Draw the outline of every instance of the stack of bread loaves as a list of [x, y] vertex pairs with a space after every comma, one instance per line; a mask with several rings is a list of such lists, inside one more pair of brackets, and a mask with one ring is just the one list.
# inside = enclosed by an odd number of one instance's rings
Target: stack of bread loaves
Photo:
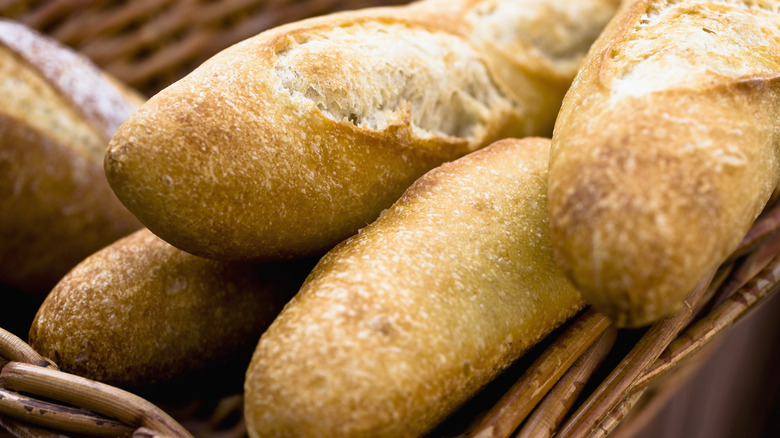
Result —
[[[427, 174], [394, 205], [408, 187], [426, 172], [507, 137], [550, 136], [560, 102], [588, 48], [614, 12], [618, 1], [545, 2], [427, 0], [409, 5], [339, 13], [282, 26], [230, 47], [145, 103], [125, 121], [111, 141], [104, 161], [109, 183], [122, 202], [149, 228], [88, 257], [58, 284], [41, 307], [30, 333], [32, 345], [69, 371], [126, 387], [169, 379], [222, 357], [235, 339], [261, 333], [273, 303], [290, 294], [278, 283], [298, 285], [303, 278], [278, 267], [285, 260], [321, 256], [347, 237], [358, 235], [327, 254], [260, 344], [247, 379], [247, 418], [251, 434], [400, 436], [422, 434], [434, 427], [526, 350], [584, 306], [580, 296], [551, 259], [545, 197], [548, 140], [507, 141]], [[387, 210], [376, 223], [357, 233]]]
[[[0, 126], [16, 148], [0, 148], [0, 173], [13, 175], [1, 200], [0, 231], [12, 233], [34, 213], [12, 217], [6, 212], [28, 208], [27, 198], [61, 193], [102, 206], [54, 205], [59, 215], [111, 223], [112, 235], [92, 239], [91, 252], [58, 282], [41, 306], [30, 331], [31, 345], [66, 371], [116, 385], [135, 388], [179, 378], [253, 348], [244, 383], [245, 417], [249, 436], [413, 437], [428, 434], [543, 338], [588, 305], [610, 317], [616, 326], [645, 326], [673, 313], [697, 282], [724, 262], [770, 199], [780, 179], [780, 82], [780, 2], [727, 0], [422, 0], [406, 5], [336, 13], [278, 26], [227, 48], [135, 109], [95, 97], [68, 76], [55, 58], [38, 67], [44, 76], [26, 84], [18, 112], [0, 116]], [[0, 77], [3, 93], [33, 61], [0, 50]], [[99, 196], [115, 195], [129, 212], [86, 191], [105, 175], [108, 184]], [[81, 186], [34, 179], [59, 173], [74, 175]], [[77, 115], [62, 99], [68, 88], [87, 113]], [[98, 233], [98, 226], [81, 219], [69, 230]], [[46, 229], [58, 224], [55, 214], [32, 225]], [[64, 138], [64, 124], [83, 126], [72, 137]], [[42, 93], [55, 104], [32, 110]], [[24, 243], [6, 239], [4, 256]], [[10, 172], [14, 162], [26, 163], [20, 177]], [[27, 47], [37, 54], [44, 45], [31, 39]], [[47, 165], [43, 157], [54, 152], [63, 156]], [[0, 23], [0, 41], [13, 24]], [[103, 170], [93, 169], [104, 154]]]
[[455, 1], [431, 0], [399, 8], [382, 8], [336, 14], [279, 27], [229, 48], [147, 102], [123, 124], [107, 151], [106, 170], [112, 189], [148, 228], [170, 243], [193, 254], [222, 260], [262, 262], [321, 254], [376, 219], [382, 210], [393, 206], [373, 224], [328, 253], [262, 339], [246, 377], [246, 416], [253, 436], [415, 436], [430, 430], [542, 337], [583, 307], [578, 294], [551, 259], [545, 198], [546, 146], [542, 140], [526, 145], [505, 144], [425, 176], [395, 204], [410, 184], [433, 168], [507, 137], [550, 135], [560, 102], [582, 57], [614, 11], [617, 2]]

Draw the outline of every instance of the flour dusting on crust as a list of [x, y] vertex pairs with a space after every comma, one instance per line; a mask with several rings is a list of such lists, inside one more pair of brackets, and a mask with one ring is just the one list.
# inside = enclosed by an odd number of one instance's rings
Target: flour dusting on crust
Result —
[[[639, 95], [668, 88], [672, 84], [679, 88], [698, 87], [709, 82], [716, 82], [721, 78], [735, 79], [756, 76], [776, 75], [780, 70], [780, 40], [777, 36], [780, 25], [780, 2], [757, 1], [719, 0], [715, 1], [673, 1], [651, 7], [641, 16], [629, 39], [612, 49], [611, 56], [618, 80], [614, 87], [615, 95]], [[672, 29], [666, 24], [671, 22], [678, 24]]]
[[5, 20], [0, 20], [0, 44], [5, 46], [24, 59], [50, 81], [97, 130], [106, 140], [110, 139], [123, 121], [135, 110], [135, 106], [127, 100], [90, 60], [74, 51], [46, 37], [35, 32], [21, 24]]

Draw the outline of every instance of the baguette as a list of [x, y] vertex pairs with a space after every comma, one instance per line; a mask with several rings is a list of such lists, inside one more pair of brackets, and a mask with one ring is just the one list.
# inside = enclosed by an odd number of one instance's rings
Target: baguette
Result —
[[207, 367], [225, 363], [243, 353], [248, 356], [263, 331], [294, 292], [298, 290], [310, 266], [304, 263], [261, 266], [232, 264], [200, 258], [174, 248], [144, 228], [86, 258], [62, 279], [46, 298], [37, 313], [29, 332], [30, 345], [43, 356], [51, 358], [64, 371], [125, 388], [145, 388], [183, 378]]
[[780, 1], [650, 1], [627, 1], [591, 50], [564, 101], [552, 139], [549, 191], [552, 238], [557, 259], [580, 289], [588, 302], [623, 326], [642, 326], [674, 312], [697, 282], [719, 266], [737, 246], [777, 186], [780, 175], [779, 139], [780, 125]]
[[0, 107], [0, 260], [0, 282], [41, 295], [46, 294], [62, 276], [86, 256], [140, 227], [140, 223], [118, 200], [109, 187], [102, 167], [105, 150], [109, 140], [123, 120], [143, 102], [140, 96], [105, 75], [86, 58], [18, 23], [0, 19], [0, 95], [3, 103]]
[[[569, 61], [585, 55], [586, 42], [561, 55], [554, 49], [573, 46], [569, 39], [594, 38], [613, 12], [615, 0], [587, 0], [591, 12], [558, 40], [542, 38], [548, 29], [540, 25], [518, 30], [518, 22], [555, 23], [581, 9], [561, 0], [556, 8], [529, 8], [532, 20], [514, 20], [520, 13], [511, 1], [458, 0], [445, 5], [441, 2], [336, 13], [281, 26], [239, 43], [216, 55], [184, 78], [156, 95], [124, 123], [111, 142], [104, 164], [110, 183], [120, 199], [150, 230], [178, 248], [208, 258], [254, 262], [320, 255], [373, 220], [425, 171], [507, 136], [549, 135], [560, 101], [574, 74]], [[488, 27], [499, 36], [480, 46], [470, 35]], [[552, 51], [537, 47], [539, 40], [551, 43]], [[519, 47], [529, 53], [510, 56]], [[510, 14], [490, 13], [497, 10], [515, 11]], [[529, 5], [548, 3], [536, 0]]]
[[395, 437], [418, 436], [432, 429], [536, 342], [583, 307], [581, 297], [552, 259], [547, 220], [546, 187], [549, 140], [528, 138], [522, 141], [507, 139], [431, 171], [416, 181], [392, 207], [359, 233], [334, 248], [321, 259], [301, 289], [262, 336], [249, 366], [245, 386], [245, 415], [250, 436], [329, 437]]

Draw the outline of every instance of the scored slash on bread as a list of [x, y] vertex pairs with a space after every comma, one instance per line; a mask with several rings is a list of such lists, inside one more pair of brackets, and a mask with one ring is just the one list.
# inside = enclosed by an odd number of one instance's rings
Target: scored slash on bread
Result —
[[557, 258], [592, 305], [624, 326], [642, 326], [672, 313], [698, 281], [721, 264], [735, 248], [768, 201], [780, 178], [780, 1], [650, 1], [627, 1], [594, 45], [564, 102], [554, 130], [550, 169], [550, 200], [552, 237]]

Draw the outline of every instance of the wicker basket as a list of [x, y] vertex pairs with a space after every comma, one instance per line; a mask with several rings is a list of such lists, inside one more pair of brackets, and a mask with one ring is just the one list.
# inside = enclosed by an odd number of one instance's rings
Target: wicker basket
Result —
[[[685, 382], [696, 378], [709, 364], [724, 360], [718, 345], [728, 341], [726, 329], [765, 302], [780, 286], [780, 207], [770, 208], [760, 217], [734, 256], [692, 293], [683, 311], [644, 330], [614, 330], [606, 318], [587, 309], [529, 353], [432, 434], [432, 438], [481, 433], [485, 436], [549, 436], [557, 432], [562, 436], [692, 436], [648, 430], [647, 425], [659, 424], [657, 415], [680, 394]], [[149, 96], [178, 79], [219, 50], [272, 26], [340, 9], [407, 3], [401, 0], [312, 0], [302, 1], [264, 0], [141, 0], [130, 2], [100, 0], [0, 1], [0, 16], [17, 20], [50, 35], [84, 53], [111, 74]], [[245, 437], [240, 384], [212, 391], [200, 385], [196, 391], [177, 389], [176, 396], [152, 394], [137, 395], [60, 372], [17, 337], [27, 327], [38, 302], [14, 303], [28, 309], [10, 331], [0, 330], [0, 438], [9, 433], [19, 437], [85, 434], [156, 436]], [[751, 352], [757, 357], [777, 343], [780, 325], [777, 320], [780, 300], [776, 298], [760, 320], [765, 349]], [[769, 375], [776, 391], [778, 372], [767, 365], [757, 377]], [[777, 355], [762, 355], [763, 363], [777, 363]], [[777, 409], [777, 399], [767, 399], [768, 410]], [[712, 376], [704, 384], [718, 387]], [[757, 341], [752, 334], [746, 341]]]
[[85, 54], [106, 71], [145, 94], [150, 95], [180, 78], [217, 52], [235, 43], [276, 25], [339, 10], [384, 5], [408, 3], [408, 0], [181, 0], [139, 0], [123, 2], [111, 0], [1, 0], [0, 5], [0, 16], [14, 19], [50, 35]]

